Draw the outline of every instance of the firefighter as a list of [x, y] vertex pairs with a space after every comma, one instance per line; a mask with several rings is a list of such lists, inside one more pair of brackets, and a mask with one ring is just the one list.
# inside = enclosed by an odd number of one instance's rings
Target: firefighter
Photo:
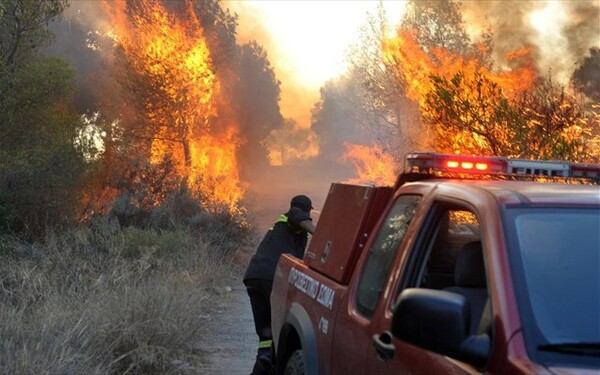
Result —
[[304, 195], [297, 195], [291, 199], [289, 210], [284, 214], [282, 214], [267, 232], [259, 245], [248, 266], [243, 279], [249, 296], [254, 319], [255, 327], [259, 342], [256, 360], [251, 375], [266, 374], [274, 374], [274, 361], [272, 348], [271, 313], [270, 297], [276, 265], [281, 254], [290, 253], [298, 258], [302, 258], [307, 244], [308, 233], [313, 234], [315, 227], [310, 216], [312, 205], [310, 198]]

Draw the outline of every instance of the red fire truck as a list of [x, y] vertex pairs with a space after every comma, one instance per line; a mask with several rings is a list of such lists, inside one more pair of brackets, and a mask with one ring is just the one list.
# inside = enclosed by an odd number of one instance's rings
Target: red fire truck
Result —
[[332, 183], [313, 236], [302, 260], [286, 254], [281, 257], [276, 271], [272, 295], [272, 322], [277, 372], [281, 374], [526, 374], [579, 374], [600, 372], [600, 182], [600, 165], [425, 153], [413, 153], [406, 156], [405, 169], [393, 188]]

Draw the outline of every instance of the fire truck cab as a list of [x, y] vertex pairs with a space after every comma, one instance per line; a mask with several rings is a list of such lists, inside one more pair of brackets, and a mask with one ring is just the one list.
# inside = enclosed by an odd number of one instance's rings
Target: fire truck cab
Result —
[[405, 169], [393, 188], [332, 183], [315, 232], [302, 260], [286, 254], [281, 257], [276, 271], [272, 295], [272, 325], [278, 374], [470, 374], [597, 373], [600, 369], [600, 188], [596, 183], [600, 178], [600, 165], [590, 165], [427, 153], [414, 153], [407, 155]]

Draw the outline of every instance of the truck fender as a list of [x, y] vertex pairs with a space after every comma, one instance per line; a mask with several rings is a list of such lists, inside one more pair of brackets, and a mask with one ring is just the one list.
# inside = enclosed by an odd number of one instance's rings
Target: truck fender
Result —
[[[294, 328], [299, 337], [304, 357], [306, 373], [318, 375], [318, 364], [316, 339], [314, 329], [310, 317], [304, 308], [299, 304], [294, 302], [291, 305], [285, 316], [284, 322]], [[284, 342], [285, 338], [283, 340], [279, 339], [280, 345]], [[287, 353], [289, 356], [291, 353]]]

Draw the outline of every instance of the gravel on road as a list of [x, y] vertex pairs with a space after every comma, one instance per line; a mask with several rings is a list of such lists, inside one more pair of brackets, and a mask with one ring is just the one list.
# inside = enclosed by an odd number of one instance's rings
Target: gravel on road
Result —
[[207, 322], [207, 327], [198, 348], [202, 351], [203, 362], [198, 369], [198, 374], [215, 375], [246, 375], [250, 374], [254, 363], [258, 341], [255, 331], [250, 302], [241, 278], [229, 278], [224, 285], [215, 289], [216, 296], [210, 300], [214, 304], [207, 315], [203, 317]]

